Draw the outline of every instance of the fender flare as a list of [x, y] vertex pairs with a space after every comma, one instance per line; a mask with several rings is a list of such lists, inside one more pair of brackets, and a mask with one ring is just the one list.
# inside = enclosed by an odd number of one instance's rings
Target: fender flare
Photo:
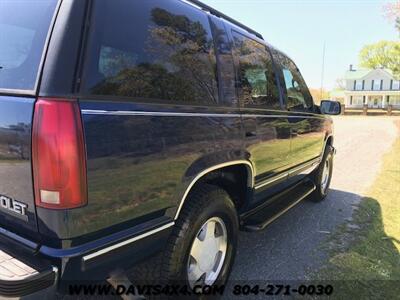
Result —
[[222, 169], [226, 167], [237, 165], [245, 165], [248, 171], [247, 182], [248, 186], [252, 188], [254, 187], [254, 173], [255, 175], [254, 167], [251, 163], [250, 161], [244, 160], [234, 160], [236, 161], [232, 161], [219, 164], [213, 166], [203, 170], [202, 172], [198, 173], [190, 183], [186, 189], [176, 211], [175, 215], [174, 220], [177, 220], [184, 204], [188, 195], [195, 184], [202, 178], [209, 173], [219, 169]]

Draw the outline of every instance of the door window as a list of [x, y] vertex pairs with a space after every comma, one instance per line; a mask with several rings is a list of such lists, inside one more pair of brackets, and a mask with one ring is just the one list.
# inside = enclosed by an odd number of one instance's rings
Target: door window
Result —
[[239, 80], [238, 84], [240, 89], [240, 100], [245, 107], [252, 107], [276, 109], [281, 109], [278, 91], [274, 74], [271, 56], [267, 50], [266, 46], [254, 40], [236, 32], [233, 32], [233, 35], [235, 47], [235, 55], [239, 60]]
[[283, 72], [285, 81], [285, 85], [287, 93], [287, 105], [289, 109], [294, 109], [292, 110], [301, 109], [305, 109], [307, 108], [307, 104], [304, 96], [302, 92], [299, 84], [295, 79], [293, 74], [291, 71], [287, 69], [283, 69]]
[[296, 65], [286, 56], [278, 51], [273, 52], [275, 62], [282, 71], [281, 76], [285, 89], [284, 88], [287, 108], [294, 111], [311, 111], [313, 107], [313, 102], [312, 97], [304, 80]]

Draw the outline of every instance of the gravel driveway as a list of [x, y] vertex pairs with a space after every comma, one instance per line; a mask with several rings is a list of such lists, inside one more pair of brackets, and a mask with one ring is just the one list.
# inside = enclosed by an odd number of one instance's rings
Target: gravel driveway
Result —
[[360, 200], [361, 196], [372, 183], [380, 168], [382, 155], [390, 149], [392, 144], [398, 135], [394, 122], [395, 118], [377, 117], [349, 117], [335, 117], [335, 138], [334, 145], [337, 151], [330, 193], [325, 201], [321, 203], [313, 203], [305, 200], [292, 209], [261, 232], [252, 233], [242, 232], [239, 237], [239, 247], [235, 265], [232, 272], [231, 279], [248, 281], [255, 280], [306, 280], [311, 271], [315, 271], [323, 264], [328, 255], [319, 247], [335, 228], [351, 217], [354, 208]]

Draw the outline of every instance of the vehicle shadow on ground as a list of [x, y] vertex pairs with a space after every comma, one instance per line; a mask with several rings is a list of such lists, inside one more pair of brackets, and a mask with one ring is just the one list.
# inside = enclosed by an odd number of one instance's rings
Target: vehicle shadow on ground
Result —
[[[250, 285], [271, 283], [290, 284], [294, 285], [311, 283], [320, 268], [327, 265], [330, 250], [344, 251], [357, 235], [358, 228], [351, 227], [352, 216], [362, 198], [360, 195], [348, 192], [332, 189], [324, 201], [315, 203], [306, 199], [290, 210], [275, 221], [264, 230], [259, 232], [240, 232], [237, 256], [225, 294], [223, 298], [230, 299], [235, 285], [249, 284]], [[374, 219], [379, 221], [379, 228], [375, 230], [381, 239], [390, 245], [386, 247], [386, 251], [390, 251], [392, 256], [398, 258], [400, 263], [400, 255], [394, 244], [400, 242], [386, 235], [384, 229], [380, 207], [377, 200], [364, 197], [362, 201], [369, 201], [374, 210]], [[140, 281], [144, 277], [150, 278], [139, 269], [135, 268], [130, 274], [131, 282]], [[349, 231], [339, 239], [332, 239], [339, 227], [345, 224], [350, 224]], [[148, 264], [158, 266], [159, 261], [145, 263], [148, 272]], [[326, 281], [331, 278], [322, 278]]]
[[[256, 233], [248, 233], [244, 232], [240, 234], [238, 253], [227, 290], [230, 293], [234, 290], [235, 285], [245, 285], [288, 284], [295, 287], [304, 284], [312, 284], [321, 280], [325, 284], [330, 284], [335, 287], [335, 294], [345, 297], [350, 292], [356, 296], [364, 293], [366, 297], [371, 296], [371, 292], [376, 294], [376, 299], [381, 299], [386, 290], [394, 291], [399, 288], [400, 272], [394, 270], [400, 270], [400, 253], [395, 244], [399, 245], [400, 241], [386, 234], [383, 221], [381, 207], [378, 201], [372, 198], [363, 198], [359, 195], [339, 190], [331, 190], [325, 201], [317, 203], [305, 200], [278, 219], [263, 231]], [[350, 246], [361, 239], [365, 230], [368, 230], [368, 249], [360, 249], [348, 252]], [[356, 216], [366, 222], [359, 226], [351, 218], [360, 201], [363, 201], [363, 210]], [[232, 294], [224, 294], [224, 299], [229, 299]], [[376, 286], [370, 289], [365, 286]], [[330, 257], [335, 252], [335, 258]]]
[[[240, 232], [238, 251], [235, 264], [231, 276], [231, 280], [308, 280], [310, 275], [324, 265], [328, 257], [328, 250], [333, 247], [336, 249], [347, 246], [353, 234], [348, 234], [341, 239], [331, 240], [332, 236], [341, 224], [347, 223], [351, 224], [352, 215], [361, 200], [361, 196], [356, 194], [338, 190], [331, 190], [325, 201], [318, 203], [311, 202], [306, 199], [293, 208], [274, 222], [263, 231], [252, 233]], [[379, 203], [374, 199], [365, 197], [362, 201], [372, 201], [377, 215], [373, 217], [380, 219], [381, 228], [375, 231], [381, 235], [382, 240], [390, 240], [391, 238], [385, 235]], [[393, 243], [391, 251], [398, 253], [397, 249]], [[358, 228], [353, 228], [355, 232]], [[397, 241], [393, 239], [392, 243]]]

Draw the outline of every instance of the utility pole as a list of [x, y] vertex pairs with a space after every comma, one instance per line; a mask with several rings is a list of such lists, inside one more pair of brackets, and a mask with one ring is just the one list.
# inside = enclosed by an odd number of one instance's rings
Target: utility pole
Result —
[[321, 101], [323, 97], [324, 74], [325, 64], [325, 53], [326, 47], [326, 43], [324, 40], [323, 48], [322, 63], [321, 80], [321, 87], [320, 89]]

